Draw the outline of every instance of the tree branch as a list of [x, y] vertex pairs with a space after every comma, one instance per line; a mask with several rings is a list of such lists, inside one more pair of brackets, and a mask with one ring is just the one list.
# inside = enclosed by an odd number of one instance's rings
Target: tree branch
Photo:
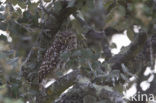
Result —
[[54, 102], [54, 100], [60, 96], [63, 92], [71, 86], [75, 84], [75, 80], [76, 82], [78, 75], [81, 73], [77, 70], [74, 71], [60, 78], [56, 81], [49, 87], [46, 89], [46, 94], [47, 94], [45, 98], [44, 96], [44, 100], [41, 96], [40, 100], [41, 99], [40, 101], [39, 99], [40, 103], [50, 103]]
[[125, 53], [121, 54], [118, 54], [112, 57], [109, 61], [111, 63], [113, 63], [112, 68], [115, 69], [120, 69], [121, 71], [120, 66], [121, 68], [121, 63], [129, 63], [129, 61], [136, 57], [143, 49], [146, 42], [148, 38], [149, 37], [152, 35], [148, 34], [147, 36], [147, 33], [142, 31], [140, 31], [137, 35], [135, 40], [131, 43], [128, 49]]
[[78, 20], [85, 30], [83, 31], [85, 31], [84, 36], [85, 34], [86, 38], [91, 40], [93, 41], [91, 42], [96, 41], [100, 42], [102, 47], [104, 56], [106, 60], [107, 60], [112, 57], [111, 51], [110, 51], [109, 47], [109, 43], [107, 39], [107, 35], [106, 37], [105, 32], [101, 31], [103, 32], [100, 32], [96, 31], [85, 22], [87, 21], [85, 21], [78, 16], [79, 15], [74, 14], [75, 18]]
[[125, 102], [122, 97], [124, 97], [119, 93], [115, 91], [111, 90], [110, 90], [101, 85], [94, 84], [90, 83], [80, 83], [76, 85], [72, 88], [72, 89], [67, 92], [67, 93], [60, 97], [60, 99], [56, 102], [54, 103], [70, 103], [74, 101], [76, 103], [98, 103], [96, 102], [105, 103], [102, 101], [107, 101], [109, 103], [125, 103]]

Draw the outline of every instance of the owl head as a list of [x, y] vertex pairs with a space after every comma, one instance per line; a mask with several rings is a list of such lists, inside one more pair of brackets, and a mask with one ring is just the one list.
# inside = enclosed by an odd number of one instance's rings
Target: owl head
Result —
[[60, 32], [59, 35], [60, 40], [66, 45], [68, 50], [75, 49], [77, 48], [77, 38], [75, 33], [71, 31], [67, 30], [67, 31]]

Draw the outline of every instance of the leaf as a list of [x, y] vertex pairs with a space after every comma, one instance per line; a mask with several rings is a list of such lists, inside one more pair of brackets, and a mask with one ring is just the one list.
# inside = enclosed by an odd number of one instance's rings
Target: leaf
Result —
[[28, 5], [28, 9], [30, 10], [32, 14], [34, 14], [36, 9], [38, 8], [36, 7], [40, 4], [38, 3], [32, 3]]
[[98, 60], [100, 56], [100, 53], [95, 53], [91, 56], [91, 60], [94, 60], [92, 61], [97, 60]]
[[127, 28], [127, 34], [128, 38], [132, 41], [134, 40], [134, 31], [133, 30], [129, 28], [128, 30]]
[[124, 30], [130, 28], [131, 24], [132, 26], [133, 21], [130, 20], [132, 19], [128, 19], [124, 18], [123, 20], [119, 20], [119, 22], [117, 22], [114, 26], [114, 28], [120, 31], [120, 30]]
[[94, 0], [87, 0], [83, 3], [85, 3], [85, 6], [84, 4], [82, 8], [84, 9], [80, 10], [84, 13], [86, 13], [90, 11], [94, 8], [95, 4], [94, 6]]
[[[72, 26], [72, 28], [76, 30], [77, 35], [78, 34], [80, 34], [84, 31], [83, 30], [81, 26], [77, 20], [75, 19], [74, 18], [71, 22]], [[75, 29], [75, 28], [76, 28], [77, 29]]]
[[82, 57], [86, 58], [90, 58], [93, 54], [93, 53], [88, 47], [87, 49], [83, 49], [81, 50], [82, 54]]
[[54, 3], [54, 7], [55, 5], [54, 9], [55, 13], [58, 13], [62, 8], [61, 2], [58, 1]]
[[10, 59], [8, 62], [8, 64], [13, 65], [16, 63], [17, 63], [17, 62], [19, 58], [17, 56], [16, 58]]
[[123, 64], [121, 64], [121, 65], [123, 72], [130, 76], [133, 76], [133, 74], [129, 72], [128, 68]]
[[71, 56], [71, 53], [66, 51], [67, 52], [64, 52], [60, 55], [61, 59], [66, 60]]
[[109, 86], [103, 86], [104, 89], [109, 91], [113, 91], [113, 88]]
[[5, 17], [1, 12], [0, 14], [0, 20], [6, 19], [5, 18]]
[[106, 0], [108, 1], [104, 0], [104, 6], [107, 10], [110, 6], [111, 5], [114, 3], [114, 0]]
[[110, 48], [113, 48], [111, 49], [116, 48], [117, 48], [117, 45], [114, 43], [113, 42], [110, 46]]
[[5, 9], [5, 7], [1, 5], [0, 7], [0, 11], [4, 11]]
[[99, 67], [101, 63], [98, 61], [94, 61], [92, 65], [92, 67], [96, 69], [97, 68]]
[[18, 2], [18, 0], [7, 0], [14, 5], [16, 5]]
[[128, 80], [129, 82], [129, 78], [125, 75], [122, 73], [120, 74], [122, 79], [127, 82]]
[[5, 31], [7, 27], [7, 24], [5, 23], [0, 22], [0, 29]]
[[[111, 27], [117, 26], [115, 27], [117, 28], [119, 25], [119, 23], [123, 23], [124, 22], [124, 18], [126, 14], [125, 9], [123, 6], [119, 5], [118, 5], [114, 7], [111, 11], [106, 17], [106, 23], [107, 21], [106, 27], [112, 26]], [[116, 29], [118, 30], [124, 29], [122, 28], [125, 26], [121, 26], [121, 29]]]
[[119, 92], [122, 93], [124, 89], [122, 84], [120, 84], [116, 85], [116, 87], [114, 89]]
[[126, 52], [128, 51], [126, 50], [128, 50], [130, 46], [125, 46], [127, 47], [123, 46], [122, 46], [120, 50], [121, 55], [122, 54]]
[[77, 63], [78, 63], [77, 59], [72, 59], [67, 62], [67, 65], [70, 69], [72, 66], [73, 69], [77, 68]]
[[74, 58], [76, 56], [77, 57], [82, 55], [80, 50], [77, 50], [73, 52], [72, 55]]
[[15, 34], [19, 35], [17, 34], [22, 35], [28, 31], [23, 27], [25, 26], [22, 26], [14, 21], [10, 21], [8, 24], [8, 28], [7, 28], [10, 32], [10, 33]]
[[69, 2], [67, 7], [69, 8], [74, 6], [76, 1], [77, 0], [73, 0]]
[[22, 10], [19, 8], [18, 7], [17, 12], [18, 14], [22, 14]]
[[5, 36], [6, 35], [0, 34], [0, 40], [7, 41], [7, 37]]
[[124, 6], [120, 5], [119, 5], [117, 9], [118, 9], [118, 12], [121, 16], [125, 16], [126, 12]]
[[27, 6], [25, 2], [22, 1], [18, 1], [18, 5], [23, 9], [27, 7], [25, 6]]

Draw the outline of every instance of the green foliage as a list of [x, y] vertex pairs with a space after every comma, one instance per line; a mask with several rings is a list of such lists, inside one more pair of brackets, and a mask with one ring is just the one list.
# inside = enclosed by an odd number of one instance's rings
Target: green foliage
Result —
[[[34, 96], [38, 93], [34, 90], [31, 90], [29, 83], [26, 83], [21, 76], [20, 72], [21, 66], [23, 62], [30, 50], [34, 45], [36, 46], [34, 55], [29, 61], [36, 58], [37, 63], [29, 63], [28, 68], [31, 68], [32, 72], [29, 75], [37, 76], [37, 70], [36, 65], [42, 61], [38, 59], [39, 55], [42, 58], [37, 51], [41, 49], [40, 45], [35, 41], [40, 40], [38, 41], [42, 42], [42, 35], [41, 38], [37, 38], [41, 33], [46, 38], [53, 36], [53, 27], [47, 23], [55, 23], [56, 27], [61, 20], [51, 22], [52, 18], [58, 18], [59, 11], [64, 11], [66, 16], [68, 12], [63, 9], [67, 6], [68, 9], [73, 8], [73, 10], [78, 9], [74, 15], [77, 14], [81, 19], [86, 21], [81, 24], [77, 18], [69, 19], [68, 17], [65, 22], [59, 29], [71, 29], [75, 31], [78, 35], [78, 42], [83, 46], [83, 40], [88, 38], [83, 38], [83, 34], [87, 33], [90, 28], [94, 30], [101, 31], [105, 30], [108, 28], [112, 28], [118, 31], [122, 31], [127, 30], [127, 35], [130, 40], [133, 41], [135, 40], [136, 34], [133, 29], [134, 25], [139, 26], [146, 31], [152, 32], [151, 29], [153, 29], [151, 25], [155, 25], [156, 11], [156, 3], [152, 0], [66, 0], [70, 3], [64, 5], [60, 0], [48, 0], [44, 0], [43, 7], [41, 7], [40, 1], [36, 2], [32, 2], [31, 0], [7, 0], [3, 3], [0, 2], [0, 30], [6, 31], [8, 35], [0, 34], [0, 103], [24, 103], [23, 100], [31, 100], [32, 96]], [[125, 83], [129, 83], [129, 77], [135, 76], [128, 71], [129, 67], [128, 65], [124, 65], [122, 64], [121, 68], [124, 72], [123, 74], [118, 70], [112, 70], [111, 65], [112, 67], [113, 63], [104, 62], [104, 63], [99, 62], [98, 58], [104, 58], [103, 55], [102, 49], [96, 49], [100, 46], [98, 45], [91, 47], [87, 46], [80, 49], [74, 50], [70, 52], [66, 52], [62, 53], [60, 58], [64, 61], [68, 70], [70, 68], [75, 69], [80, 68], [85, 69], [81, 71], [83, 71], [91, 81], [96, 81], [95, 83], [102, 85], [107, 85], [102, 83], [107, 83], [114, 86], [118, 91], [122, 93], [124, 89], [122, 85], [116, 85], [119, 79], [123, 79], [122, 80], [121, 84]], [[108, 103], [108, 100], [102, 100], [97, 102], [95, 98], [91, 96], [87, 96], [82, 100], [86, 103], [89, 101], [91, 103]], [[123, 47], [120, 53], [122, 54], [126, 52], [129, 47]], [[47, 39], [47, 44], [44, 44], [45, 47], [53, 42], [51, 39]], [[112, 44], [109, 48], [117, 48], [116, 44]], [[9, 35], [12, 38], [12, 42], [7, 41]], [[100, 40], [96, 40], [96, 42], [100, 42]], [[36, 68], [33, 72], [32, 68]], [[105, 36], [113, 35], [108, 33], [109, 34]], [[49, 3], [53, 3], [50, 6]], [[49, 33], [50, 31], [50, 35], [46, 35]], [[15, 5], [18, 6], [16, 9]], [[133, 67], [133, 64], [130, 65]], [[58, 27], [61, 25], [60, 23]], [[85, 43], [87, 44], [86, 40]]]
[[[90, 68], [88, 63], [90, 63], [91, 61], [92, 68], [96, 69], [100, 64], [100, 62], [98, 60], [99, 56], [100, 58], [100, 53], [96, 53], [91, 50], [92, 49], [86, 48], [85, 49], [81, 49], [75, 50], [72, 52], [66, 52], [61, 55], [61, 59], [64, 59], [62, 60], [67, 61], [67, 68], [73, 67], [71, 68], [76, 68], [80, 65], [84, 66], [86, 68]], [[66, 60], [70, 59], [69, 60], [69, 61]]]

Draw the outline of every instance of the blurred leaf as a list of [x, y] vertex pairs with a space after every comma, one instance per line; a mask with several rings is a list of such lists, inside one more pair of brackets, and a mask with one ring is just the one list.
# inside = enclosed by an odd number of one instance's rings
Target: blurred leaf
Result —
[[0, 6], [0, 11], [4, 11], [5, 9], [5, 7], [1, 5]]
[[109, 46], [113, 49], [114, 48], [117, 48], [117, 45], [114, 43], [113, 43]]
[[81, 51], [82, 55], [81, 56], [85, 58], [89, 58], [92, 57], [93, 53], [89, 48], [85, 49], [82, 49]]
[[88, 11], [92, 11], [90, 10], [94, 8], [94, 0], [87, 0], [83, 3], [85, 3], [82, 8], [84, 9], [80, 10], [84, 13], [86, 12], [87, 14]]
[[95, 61], [92, 63], [92, 67], [96, 69], [97, 68], [99, 67], [101, 63], [99, 61]]
[[122, 46], [120, 50], [121, 55], [122, 54], [126, 52], [127, 52], [127, 51], [129, 48], [129, 46], [124, 47], [126, 46]]
[[69, 2], [67, 7], [73, 7], [76, 1], [77, 0], [73, 0]]
[[126, 12], [124, 6], [120, 5], [119, 4], [117, 10], [119, 14], [119, 15], [124, 16], [125, 16]]
[[5, 31], [7, 27], [7, 24], [3, 22], [0, 21], [0, 29]]
[[113, 88], [110, 86], [105, 86], [103, 87], [105, 90], [112, 91], [113, 91]]
[[26, 3], [22, 1], [18, 1], [18, 5], [23, 9], [27, 8], [26, 7]]
[[127, 34], [128, 38], [132, 41], [134, 40], [134, 31], [133, 30], [129, 28], [128, 30], [127, 28]]
[[[119, 23], [124, 23], [120, 21], [124, 21], [123, 20], [126, 14], [125, 9], [123, 6], [119, 5], [118, 5], [114, 7], [111, 11], [106, 17], [106, 23], [107, 21], [106, 28], [108, 26], [109, 28], [109, 26], [113, 27], [116, 26], [116, 28], [119, 26]], [[122, 30], [124, 26], [121, 26], [121, 29], [117, 29], [118, 30]], [[126, 22], [125, 24], [127, 25]]]
[[67, 52], [64, 52], [60, 55], [61, 59], [66, 60], [71, 56], [71, 53], [66, 51]]
[[68, 68], [73, 68], [74, 69], [78, 66], [76, 64], [77, 60], [73, 59], [71, 61], [70, 59], [67, 63]]
[[20, 8], [18, 8], [16, 12], [20, 15], [21, 13], [22, 15], [22, 12]]
[[71, 22], [73, 30], [74, 28], [78, 28], [76, 30], [77, 34], [81, 34], [83, 31], [83, 29], [79, 23], [76, 19], [72, 20]]
[[129, 82], [129, 78], [125, 75], [122, 73], [120, 74], [122, 79], [127, 82], [128, 80]]
[[5, 18], [5, 17], [1, 12], [0, 14], [0, 20], [6, 19]]
[[107, 10], [111, 5], [112, 4], [114, 3], [114, 0], [107, 0], [109, 1], [104, 0], [104, 6]]
[[39, 5], [39, 1], [38, 3], [32, 3], [28, 5], [29, 12], [30, 10], [33, 15], [35, 12], [36, 9], [37, 11], [37, 6]]
[[10, 32], [10, 33], [18, 35], [22, 35], [28, 31], [23, 27], [25, 26], [22, 26], [14, 21], [10, 21], [8, 24], [8, 29]]
[[128, 76], [133, 76], [133, 74], [129, 72], [128, 68], [124, 65], [126, 64], [121, 64], [122, 69], [124, 73], [130, 75]]
[[[56, 10], [53, 10], [57, 13], [62, 9], [61, 2], [58, 1], [54, 3], [55, 7], [54, 9]], [[72, 1], [73, 1], [74, 0], [72, 0]]]
[[130, 19], [125, 19], [127, 18], [123, 19], [123, 20], [118, 22], [118, 23], [114, 25], [114, 28], [120, 31], [120, 30], [124, 30], [130, 28], [130, 27], [134, 22]]
[[6, 35], [0, 34], [0, 40], [7, 41], [7, 37], [5, 36]]
[[119, 92], [122, 93], [124, 89], [122, 84], [120, 84], [116, 85], [116, 87], [114, 89]]
[[75, 57], [76, 55], [76, 57], [81, 56], [81, 51], [79, 50], [77, 50], [73, 52], [72, 55], [73, 56]]
[[8, 64], [13, 65], [16, 63], [17, 63], [17, 62], [19, 58], [17, 56], [16, 58], [10, 59], [8, 62]]
[[18, 2], [18, 0], [7, 0], [8, 2], [14, 4], [12, 5], [16, 5]]

